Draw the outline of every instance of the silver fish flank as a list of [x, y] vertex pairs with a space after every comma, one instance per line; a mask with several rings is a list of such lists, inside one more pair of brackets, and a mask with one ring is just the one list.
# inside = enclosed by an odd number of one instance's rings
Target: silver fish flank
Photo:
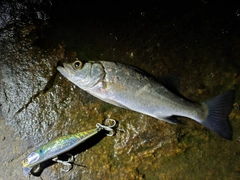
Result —
[[229, 140], [232, 138], [232, 134], [231, 127], [229, 123], [228, 116], [232, 109], [235, 93], [233, 90], [227, 91], [208, 101], [201, 103], [195, 103], [174, 93], [157, 80], [142, 70], [120, 63], [105, 61], [94, 61], [84, 62], [78, 60], [72, 63], [63, 63], [63, 67], [59, 66], [57, 68], [60, 73], [70, 81], [80, 88], [103, 101], [107, 102], [114, 105], [141, 113], [169, 123], [176, 124], [180, 122], [177, 118], [178, 116], [190, 118], [196, 121], [222, 137]]

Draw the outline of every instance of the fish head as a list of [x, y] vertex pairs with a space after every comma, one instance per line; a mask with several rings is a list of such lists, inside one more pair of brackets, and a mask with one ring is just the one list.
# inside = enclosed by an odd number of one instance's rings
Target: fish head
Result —
[[96, 63], [92, 61], [86, 62], [81, 61], [79, 60], [74, 61], [76, 62], [70, 63], [63, 63], [63, 68], [62, 66], [58, 66], [57, 69], [63, 76], [76, 85], [82, 89], [86, 90], [92, 87], [103, 78], [104, 74], [103, 68], [101, 64], [100, 63]]

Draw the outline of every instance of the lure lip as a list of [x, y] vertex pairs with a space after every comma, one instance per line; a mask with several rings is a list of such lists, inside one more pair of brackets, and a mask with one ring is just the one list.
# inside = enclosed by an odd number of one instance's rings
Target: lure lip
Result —
[[28, 167], [23, 167], [23, 172], [24, 176], [28, 176], [29, 175], [31, 170], [33, 169]]

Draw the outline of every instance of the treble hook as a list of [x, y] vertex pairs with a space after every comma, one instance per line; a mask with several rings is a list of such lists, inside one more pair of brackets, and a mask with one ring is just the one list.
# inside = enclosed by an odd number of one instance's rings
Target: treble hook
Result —
[[104, 129], [105, 130], [109, 132], [110, 133], [105, 134], [108, 136], [113, 136], [115, 133], [114, 129], [112, 128], [116, 126], [116, 120], [109, 118], [108, 118], [104, 121], [109, 121], [113, 122], [113, 125], [109, 125], [109, 126], [98, 123], [97, 122], [96, 126], [98, 130], [99, 131]]

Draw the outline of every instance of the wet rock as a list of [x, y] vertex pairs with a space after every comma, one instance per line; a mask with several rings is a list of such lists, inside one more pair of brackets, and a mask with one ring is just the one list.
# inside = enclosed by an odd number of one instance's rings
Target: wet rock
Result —
[[[43, 134], [42, 130], [46, 130], [47, 124], [50, 125], [52, 121], [54, 121], [56, 117], [56, 111], [49, 111], [48, 106], [49, 103], [55, 101], [56, 97], [50, 90], [53, 86], [51, 78], [55, 78], [54, 72], [56, 74], [55, 68], [57, 61], [60, 57], [58, 55], [54, 58], [50, 57], [46, 52], [43, 52], [37, 49], [32, 49], [30, 46], [16, 49], [13, 45], [8, 51], [8, 55], [2, 54], [1, 57], [1, 78], [1, 93], [0, 100], [2, 104], [2, 113], [8, 124], [13, 126], [15, 130], [17, 130], [23, 138], [28, 136], [30, 131], [36, 131], [35, 126], [41, 124], [41, 128], [33, 135], [37, 137], [37, 133]], [[47, 116], [48, 122], [40, 122], [39, 123], [40, 119], [44, 119], [44, 116]], [[45, 110], [40, 110], [41, 106]], [[27, 119], [31, 119], [31, 123], [27, 120]], [[37, 114], [35, 110], [39, 111]]]
[[[27, 179], [22, 175], [21, 160], [41, 145], [58, 136], [94, 128], [96, 124], [109, 117], [116, 119], [119, 123], [116, 135], [112, 137], [107, 137], [103, 134], [99, 134], [71, 151], [77, 157], [72, 170], [66, 173], [60, 170], [62, 166], [51, 161], [41, 164], [46, 166], [40, 174], [43, 179], [177, 179], [212, 179], [217, 177], [235, 179], [239, 174], [238, 164], [239, 160], [239, 141], [225, 141], [193, 121], [182, 118], [183, 124], [174, 126], [144, 115], [104, 103], [78, 88], [58, 73], [56, 67], [58, 63], [73, 61], [75, 57], [93, 60], [98, 59], [118, 61], [129, 64], [135, 65], [157, 76], [162, 73], [175, 72], [182, 75], [180, 79], [184, 94], [200, 102], [234, 86], [239, 90], [238, 62], [235, 62], [236, 68], [230, 63], [226, 61], [215, 63], [213, 59], [221, 59], [221, 43], [225, 43], [225, 39], [212, 39], [205, 30], [205, 37], [198, 33], [189, 25], [191, 17], [195, 21], [195, 16], [184, 16], [183, 21], [170, 21], [161, 28], [162, 24], [151, 24], [151, 19], [155, 16], [149, 16], [148, 12], [132, 11], [123, 21], [103, 21], [86, 21], [82, 17], [87, 11], [82, 12], [79, 19], [71, 19], [80, 12], [73, 11], [73, 16], [65, 19], [68, 23], [62, 21], [66, 11], [64, 3], [60, 7], [64, 7], [59, 14], [63, 14], [56, 23], [58, 28], [52, 29], [53, 34], [46, 35], [46, 26], [48, 18], [48, 7], [42, 9], [38, 6], [29, 10], [32, 1], [25, 1], [13, 7], [6, 2], [1, 4], [5, 6], [0, 9], [2, 14], [0, 41], [0, 107], [1, 111], [0, 126], [1, 133], [0, 138], [0, 164], [4, 167], [0, 169], [0, 179]], [[238, 111], [237, 109], [229, 116], [235, 132], [240, 128]], [[48, 37], [60, 33], [58, 42], [65, 41], [67, 45], [51, 45]], [[232, 53], [238, 58], [239, 50], [239, 39], [233, 38], [235, 42]], [[69, 49], [73, 48], [76, 52], [67, 53], [65, 46]], [[200, 28], [195, 23], [196, 29], [204, 30], [205, 25]], [[155, 21], [164, 20], [169, 21], [160, 16]], [[179, 16], [178, 12], [171, 10], [169, 14], [175, 13]], [[42, 1], [33, 1], [33, 3], [45, 3]], [[31, 176], [31, 180], [40, 178]], [[199, 43], [195, 43], [196, 39], [200, 39]], [[14, 11], [7, 10], [14, 7]], [[78, 10], [78, 5], [73, 8]], [[238, 136], [234, 133], [234, 139]]]

